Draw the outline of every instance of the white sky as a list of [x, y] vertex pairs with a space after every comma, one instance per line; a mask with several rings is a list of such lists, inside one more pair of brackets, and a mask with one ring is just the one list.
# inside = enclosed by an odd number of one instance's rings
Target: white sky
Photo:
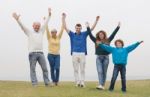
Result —
[[[106, 31], [109, 36], [118, 24], [118, 21], [121, 21], [121, 27], [117, 35], [114, 40], [120, 38], [124, 40], [126, 46], [137, 41], [144, 40], [144, 44], [140, 45], [137, 49], [130, 54], [129, 57], [127, 69], [127, 79], [134, 78], [150, 78], [150, 67], [149, 63], [150, 53], [149, 54], [150, 47], [148, 43], [150, 40], [149, 35], [150, 27], [149, 29], [150, 23], [150, 16], [149, 12], [150, 6], [150, 0], [0, 0], [0, 59], [0, 80], [30, 80], [29, 71], [28, 53], [27, 42], [27, 38], [23, 32], [19, 27], [16, 22], [12, 17], [12, 12], [17, 12], [21, 14], [21, 18], [23, 23], [28, 27], [32, 29], [32, 21], [42, 21], [42, 17], [48, 15], [47, 11], [48, 7], [52, 7], [52, 15], [51, 19], [49, 23], [49, 28], [55, 28], [59, 30], [61, 25], [61, 13], [66, 11], [67, 15], [67, 19], [66, 19], [68, 26], [71, 30], [74, 30], [74, 25], [77, 23], [81, 23], [83, 26], [83, 30], [85, 30], [85, 22], [89, 21], [91, 25], [94, 21], [96, 16], [100, 14], [101, 18], [97, 26], [93, 32], [95, 36], [97, 31], [102, 29]], [[70, 41], [68, 35], [64, 32], [61, 42], [61, 80], [74, 80], [73, 73], [72, 58], [70, 55]], [[94, 54], [95, 51], [93, 42], [88, 37], [87, 41], [88, 55], [86, 58], [86, 80], [97, 80], [96, 61], [96, 57]], [[110, 54], [110, 62], [108, 70], [108, 77], [110, 78], [112, 75], [113, 66], [111, 56]], [[47, 50], [48, 44], [46, 38], [46, 34], [44, 37], [44, 52], [47, 59]], [[41, 69], [37, 64], [37, 75], [39, 80], [43, 79], [42, 78]], [[113, 41], [111, 45], [113, 45]], [[49, 64], [48, 67], [49, 70]]]

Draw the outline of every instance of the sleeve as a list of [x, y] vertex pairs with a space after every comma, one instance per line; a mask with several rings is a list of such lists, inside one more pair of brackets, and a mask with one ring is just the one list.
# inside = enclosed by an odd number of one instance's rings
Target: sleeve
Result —
[[115, 30], [113, 32], [108, 39], [109, 39], [109, 42], [111, 42], [114, 38], [120, 28], [118, 25]]
[[139, 47], [137, 46], [141, 43], [138, 42], [136, 43], [135, 43], [127, 47], [126, 48], [127, 51], [129, 52], [133, 51], [136, 47]]
[[112, 47], [108, 45], [104, 44], [100, 44], [99, 46], [103, 49], [111, 53], [112, 53], [112, 52], [114, 48], [115, 47]]
[[87, 31], [91, 40], [95, 43], [96, 43], [96, 39], [93, 35], [90, 28], [88, 27], [87, 26]]
[[41, 28], [41, 30], [44, 34], [47, 24], [48, 26], [49, 19], [50, 21], [50, 16], [48, 14], [48, 16]]
[[61, 38], [64, 30], [63, 27], [64, 26], [62, 26], [58, 36], [60, 37], [58, 38]]
[[50, 34], [48, 26], [46, 26], [47, 37], [48, 41], [50, 38]]
[[68, 34], [71, 38], [73, 34], [74, 33], [70, 30]]
[[28, 28], [27, 29], [25, 25], [24, 27], [24, 24], [19, 20], [17, 21], [19, 25], [26, 35], [29, 36], [30, 33], [28, 32], [30, 32]]

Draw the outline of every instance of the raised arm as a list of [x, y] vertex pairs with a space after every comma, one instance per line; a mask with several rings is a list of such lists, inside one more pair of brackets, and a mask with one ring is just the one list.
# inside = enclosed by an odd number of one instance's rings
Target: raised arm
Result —
[[51, 8], [48, 8], [48, 16], [45, 21], [41, 28], [41, 31], [44, 33], [45, 30], [47, 25], [48, 25], [49, 20], [51, 15]]
[[100, 44], [99, 46], [103, 49], [107, 51], [108, 52], [112, 53], [112, 52], [114, 48], [115, 47], [112, 47], [108, 45], [104, 44]]
[[66, 15], [67, 14], [63, 13], [64, 17], [62, 21], [64, 26], [64, 30], [65, 29], [68, 34], [70, 31], [67, 27], [66, 24]]
[[95, 43], [96, 43], [96, 39], [91, 32], [91, 30], [89, 26], [89, 23], [88, 22], [86, 23], [87, 31], [89, 34], [91, 40]]
[[119, 22], [118, 21], [118, 26], [116, 28], [113, 32], [108, 39], [109, 39], [109, 42], [111, 42], [114, 38], [120, 28], [121, 23]]
[[96, 41], [96, 44], [102, 48], [102, 49], [106, 50], [106, 51], [111, 53], [112, 52], [113, 52], [114, 47], [112, 47], [108, 45], [104, 44], [100, 41]]
[[61, 38], [64, 30], [64, 22], [63, 21], [64, 21], [66, 17], [65, 13], [62, 13], [62, 23], [61, 29], [59, 33], [59, 38]]
[[139, 44], [143, 43], [143, 41], [139, 41], [141, 42], [137, 42], [127, 47], [126, 48], [128, 52], [130, 52], [134, 50]]
[[50, 32], [47, 24], [46, 28], [47, 36], [48, 41], [49, 40], [51, 35], [50, 36]]
[[17, 15], [17, 13], [13, 13], [12, 15], [13, 17], [17, 22], [21, 28], [27, 36], [29, 35], [29, 31], [28, 28], [25, 27], [20, 20], [20, 15]]
[[93, 31], [97, 24], [99, 20], [100, 16], [97, 16], [95, 21], [91, 28], [91, 31]]

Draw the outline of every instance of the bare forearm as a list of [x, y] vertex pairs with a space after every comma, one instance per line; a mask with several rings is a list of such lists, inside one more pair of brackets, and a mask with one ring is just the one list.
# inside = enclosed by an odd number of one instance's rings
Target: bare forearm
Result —
[[99, 21], [95, 21], [91, 28], [91, 30], [92, 32], [95, 28], [98, 22]]
[[91, 30], [92, 32], [95, 28], [99, 20], [100, 16], [97, 16], [95, 21], [91, 28]]
[[49, 29], [48, 28], [48, 24], [46, 27], [47, 37], [48, 40], [50, 37]]
[[19, 19], [17, 20], [16, 20], [19, 25], [26, 35], [30, 34], [29, 33], [29, 31]]
[[50, 19], [50, 15], [49, 14], [45, 21], [41, 29], [44, 30], [48, 24], [48, 23]]
[[63, 28], [65, 29], [68, 34], [69, 32], [71, 31], [67, 28], [65, 19], [62, 19]]

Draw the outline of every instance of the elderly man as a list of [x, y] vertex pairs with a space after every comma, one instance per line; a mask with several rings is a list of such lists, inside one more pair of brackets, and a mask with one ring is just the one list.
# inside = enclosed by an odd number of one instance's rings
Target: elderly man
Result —
[[20, 15], [16, 14], [18, 13], [13, 13], [13, 17], [17, 22], [21, 28], [28, 37], [28, 43], [29, 55], [30, 69], [30, 73], [31, 81], [33, 86], [37, 86], [38, 82], [36, 75], [36, 71], [35, 70], [37, 61], [39, 63], [42, 69], [44, 82], [45, 82], [45, 86], [48, 86], [49, 83], [48, 72], [46, 64], [46, 62], [43, 51], [43, 35], [45, 31], [47, 25], [49, 21], [51, 14], [51, 10], [49, 7], [48, 12], [48, 16], [44, 24], [41, 27], [41, 23], [36, 21], [36, 22], [33, 23], [33, 30], [29, 30], [25, 25], [23, 25], [20, 19]]

